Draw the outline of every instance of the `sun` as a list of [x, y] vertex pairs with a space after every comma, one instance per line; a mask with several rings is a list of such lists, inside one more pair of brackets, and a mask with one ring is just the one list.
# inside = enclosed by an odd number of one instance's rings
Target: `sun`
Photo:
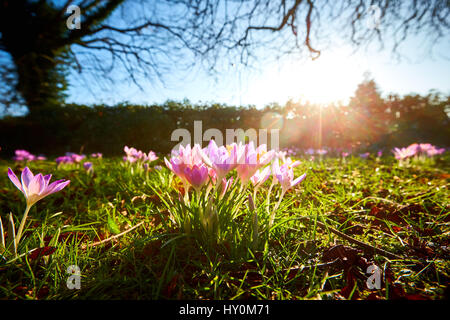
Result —
[[368, 69], [368, 65], [364, 59], [355, 55], [350, 55], [342, 50], [335, 50], [334, 52], [324, 52], [316, 61], [302, 61], [286, 63], [282, 65], [268, 67], [264, 73], [249, 86], [246, 98], [250, 101], [265, 104], [272, 102], [277, 102], [282, 104], [289, 100], [325, 105], [332, 103], [347, 103], [350, 98], [354, 93], [363, 76], [363, 73]]

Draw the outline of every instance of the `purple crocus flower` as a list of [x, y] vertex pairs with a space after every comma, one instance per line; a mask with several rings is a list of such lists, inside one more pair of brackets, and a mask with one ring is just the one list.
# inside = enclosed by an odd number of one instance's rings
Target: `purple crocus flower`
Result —
[[15, 150], [15, 155], [13, 158], [13, 160], [18, 161], [32, 161], [36, 159], [36, 156], [25, 150], [19, 149], [21, 150]]
[[208, 182], [209, 175], [209, 171], [207, 166], [203, 164], [199, 165], [187, 166], [184, 170], [184, 175], [186, 179], [194, 188], [197, 192], [200, 188]]
[[58, 165], [62, 163], [74, 163], [73, 159], [71, 157], [67, 156], [60, 156], [55, 159], [55, 161], [57, 164]]
[[69, 152], [65, 154], [67, 155], [66, 156], [71, 158], [73, 162], [78, 163], [82, 161], [86, 156], [85, 155], [81, 155]]
[[69, 184], [71, 180], [58, 180], [50, 184], [49, 183], [52, 175], [50, 174], [44, 176], [40, 173], [36, 175], [31, 174], [33, 173], [26, 166], [21, 175], [21, 182], [17, 177], [12, 170], [8, 167], [8, 177], [13, 183], [25, 196], [27, 205], [20, 225], [16, 235], [15, 241], [16, 245], [19, 243], [21, 236], [29, 210], [36, 202], [49, 195], [57, 192], [61, 190]]
[[183, 181], [183, 183], [188, 182], [185, 176], [185, 168], [189, 166], [198, 165], [204, 164], [204, 158], [206, 161], [207, 157], [197, 143], [192, 149], [189, 144], [184, 148], [181, 144], [178, 150], [174, 150], [172, 151], [170, 160], [164, 158], [165, 163], [167, 167]]
[[237, 157], [238, 163], [236, 170], [238, 175], [241, 180], [242, 184], [246, 184], [249, 180], [256, 172], [260, 168], [268, 164], [272, 159], [276, 155], [274, 150], [267, 151], [267, 146], [263, 144], [259, 146], [255, 149], [254, 146], [253, 141], [248, 142], [250, 143], [244, 146], [240, 145], [238, 147]]
[[433, 146], [434, 147], [427, 150], [427, 154], [429, 157], [433, 157], [432, 156], [441, 154], [445, 152], [445, 148], [437, 148]]
[[93, 166], [92, 162], [87, 162], [83, 163], [83, 165], [84, 169], [88, 172], [92, 172], [93, 170]]
[[360, 157], [364, 159], [368, 158], [370, 154], [371, 153], [367, 152], [365, 153], [359, 154]]
[[211, 140], [207, 148], [203, 149], [204, 159], [205, 162], [210, 164], [215, 171], [218, 177], [218, 181], [221, 181], [227, 174], [229, 172], [235, 168], [237, 164], [237, 146], [234, 142], [232, 145], [218, 147], [214, 140]]
[[269, 178], [271, 174], [271, 170], [270, 166], [265, 167], [267, 168], [262, 169], [258, 169], [254, 175], [250, 178], [250, 180], [255, 188], [260, 186]]
[[143, 154], [145, 155], [145, 161], [153, 162], [154, 161], [158, 159], [159, 158], [154, 151], [149, 151], [148, 155]]
[[411, 148], [407, 147], [409, 148], [395, 148], [391, 151], [393, 152], [396, 159], [399, 160], [403, 160], [413, 156], [416, 155], [416, 148]]
[[294, 180], [294, 176], [293, 167], [297, 166], [299, 162], [293, 162], [285, 163], [280, 166], [277, 159], [273, 164], [272, 169], [274, 177], [280, 184], [282, 188], [282, 195], [289, 189], [293, 187], [305, 179], [306, 173], [295, 179]]
[[52, 175], [50, 174], [44, 176], [40, 173], [35, 176], [26, 166], [21, 175], [21, 182], [17, 177], [12, 170], [8, 167], [8, 176], [17, 188], [23, 193], [25, 197], [27, 202], [27, 206], [31, 206], [38, 201], [47, 196], [61, 190], [70, 183], [70, 180], [58, 180], [50, 184], [49, 183]]

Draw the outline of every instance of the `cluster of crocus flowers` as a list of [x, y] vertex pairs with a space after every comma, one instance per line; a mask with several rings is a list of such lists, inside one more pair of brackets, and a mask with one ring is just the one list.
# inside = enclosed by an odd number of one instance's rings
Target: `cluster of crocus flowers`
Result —
[[364, 152], [366, 153], [361, 153], [359, 154], [360, 158], [365, 159], [367, 159], [370, 155], [370, 153], [368, 152]]
[[428, 143], [422, 144], [414, 143], [407, 147], [401, 148], [395, 148], [391, 151], [395, 154], [394, 155], [397, 160], [402, 161], [414, 157], [420, 158], [427, 157], [432, 157], [441, 154], [445, 152], [445, 148], [438, 148]]
[[[164, 158], [165, 164], [183, 183], [185, 192], [184, 197], [185, 204], [189, 202], [189, 188], [193, 188], [196, 194], [200, 193], [202, 189], [206, 191], [205, 195], [209, 205], [213, 200], [217, 190], [217, 198], [222, 199], [228, 191], [232, 192], [236, 191], [241, 195], [245, 193], [249, 186], [253, 186], [253, 197], [249, 195], [249, 200], [253, 203], [251, 211], [253, 215], [253, 244], [257, 246], [258, 230], [258, 213], [255, 209], [253, 199], [257, 199], [256, 195], [260, 187], [272, 176], [272, 183], [267, 194], [267, 201], [266, 208], [270, 212], [270, 195], [273, 187], [278, 184], [282, 187], [277, 202], [270, 215], [269, 230], [272, 226], [276, 212], [286, 192], [305, 179], [306, 173], [296, 178], [293, 169], [299, 165], [300, 161], [292, 161], [287, 155], [286, 151], [267, 150], [267, 145], [256, 146], [251, 141], [247, 144], [235, 143], [219, 147], [213, 139], [206, 147], [202, 149], [200, 145], [196, 143], [192, 148], [189, 144], [185, 146], [181, 145], [173, 150], [169, 159]], [[243, 196], [236, 204], [237, 209], [242, 204]], [[228, 175], [235, 171], [237, 179]], [[184, 222], [179, 224], [190, 230]], [[214, 188], [213, 196], [208, 193]], [[240, 190], [234, 189], [240, 184]]]
[[47, 196], [62, 190], [64, 188], [70, 183], [70, 180], [58, 180], [51, 183], [50, 182], [52, 175], [50, 174], [44, 176], [40, 173], [35, 176], [28, 167], [25, 167], [21, 175], [21, 180], [19, 180], [12, 170], [8, 167], [8, 176], [12, 183], [24, 194], [26, 201], [26, 209], [19, 228], [15, 237], [15, 248], [16, 248], [21, 238], [22, 233], [29, 210], [35, 203]]
[[87, 156], [69, 152], [68, 152], [63, 156], [57, 157], [54, 161], [58, 164], [56, 165], [65, 164], [70, 164], [79, 163]]
[[152, 162], [158, 159], [158, 158], [155, 153], [156, 152], [151, 151], [147, 154], [144, 152], [133, 147], [124, 146], [124, 151], [126, 155], [123, 157], [123, 161], [131, 163], [140, 162], [144, 163], [145, 162]]
[[26, 150], [21, 149], [19, 150], [15, 150], [15, 155], [13, 158], [14, 161], [27, 161], [42, 160], [46, 160], [46, 157], [42, 155], [36, 156], [32, 154]]
[[103, 155], [102, 153], [93, 153], [90, 155], [92, 158], [96, 158], [100, 159], [104, 156]]
[[[179, 177], [185, 186], [185, 190], [191, 186], [197, 191], [206, 186], [210, 189], [215, 184], [217, 186], [222, 185], [222, 192], [230, 186], [230, 179], [226, 178], [227, 174], [235, 170], [242, 187], [247, 187], [251, 182], [255, 191], [268, 180], [271, 175], [273, 175], [273, 181], [280, 184], [284, 193], [290, 188], [294, 186], [303, 180], [305, 176], [294, 179], [293, 168], [297, 166], [300, 162], [293, 162], [290, 158], [286, 158], [286, 153], [283, 151], [267, 150], [267, 146], [263, 144], [255, 148], [253, 141], [246, 144], [239, 143], [239, 144], [234, 143], [224, 146], [217, 146], [214, 140], [211, 140], [206, 148], [202, 148], [197, 143], [191, 148], [190, 144], [185, 147], [180, 145], [178, 150], [173, 150], [170, 159], [164, 158], [166, 165], [175, 175]], [[277, 165], [271, 167], [270, 164], [275, 158]], [[279, 165], [278, 159], [281, 159], [283, 164]]]

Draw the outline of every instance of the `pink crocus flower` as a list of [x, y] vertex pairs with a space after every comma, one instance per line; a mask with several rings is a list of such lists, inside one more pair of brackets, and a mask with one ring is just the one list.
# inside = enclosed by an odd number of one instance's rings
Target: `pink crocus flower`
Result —
[[168, 168], [176, 175], [181, 179], [184, 184], [190, 183], [188, 178], [186, 177], [186, 173], [185, 169], [190, 168], [189, 173], [194, 165], [199, 166], [204, 165], [203, 159], [207, 158], [197, 143], [192, 149], [189, 144], [185, 148], [181, 144], [178, 150], [173, 150], [171, 156], [170, 160], [164, 158], [165, 163]]
[[102, 158], [102, 153], [92, 153], [91, 156], [93, 158], [100, 158], [98, 159]]
[[285, 163], [280, 166], [278, 162], [279, 161], [275, 161], [272, 167], [273, 174], [276, 179], [280, 184], [282, 189], [282, 195], [289, 189], [293, 187], [305, 179], [306, 173], [295, 179], [294, 180], [294, 176], [293, 167], [297, 166], [300, 163], [297, 161], [293, 162], [290, 159], [290, 163]]
[[31, 207], [37, 202], [47, 196], [62, 190], [64, 188], [70, 183], [70, 180], [57, 180], [50, 184], [49, 183], [52, 175], [50, 174], [44, 176], [40, 173], [35, 176], [28, 167], [26, 167], [22, 172], [20, 181], [11, 169], [12, 168], [8, 168], [8, 177], [13, 183], [24, 195], [26, 199], [26, 209], [15, 239], [16, 245], [19, 243], [28, 213]]
[[204, 164], [199, 164], [201, 165], [194, 164], [193, 166], [189, 166], [185, 167], [184, 171], [184, 175], [187, 181], [193, 186], [196, 191], [199, 191], [201, 187], [205, 185], [209, 180], [209, 172], [208, 167]]
[[416, 154], [416, 149], [414, 148], [395, 148], [391, 151], [393, 152], [396, 159], [399, 160], [403, 160], [413, 156]]
[[73, 162], [78, 163], [82, 161], [86, 156], [85, 155], [81, 155], [74, 153], [68, 152], [64, 155], [67, 157], [71, 158]]
[[271, 170], [270, 166], [268, 166], [263, 169], [258, 169], [254, 175], [250, 178], [250, 180], [254, 187], [256, 188], [262, 185], [269, 178], [271, 174]]
[[159, 158], [154, 151], [149, 151], [148, 155], [146, 155], [146, 161], [152, 162], [158, 159]]
[[55, 159], [55, 161], [57, 164], [58, 165], [62, 163], [72, 163], [74, 162], [72, 158], [68, 156], [60, 156]]
[[428, 150], [427, 151], [427, 155], [431, 157], [435, 155], [438, 155], [444, 153], [446, 149], [444, 148], [437, 148], [433, 146], [433, 148], [431, 148]]
[[36, 159], [36, 157], [32, 154], [29, 152], [25, 150], [15, 150], [15, 155], [13, 158], [13, 160], [18, 161], [32, 161]]
[[206, 163], [210, 164], [215, 171], [217, 175], [219, 182], [232, 170], [236, 167], [237, 163], [237, 145], [234, 143], [230, 145], [218, 147], [214, 140], [211, 140], [207, 148], [203, 149], [203, 153], [206, 157], [204, 159]]
[[269, 223], [269, 228], [272, 227], [274, 220], [276, 211], [281, 203], [282, 200], [286, 192], [291, 188], [295, 186], [304, 180], [306, 176], [306, 172], [302, 175], [295, 179], [294, 178], [293, 166], [299, 165], [297, 161], [294, 162], [290, 161], [290, 163], [285, 163], [280, 166], [277, 159], [273, 164], [272, 169], [274, 177], [274, 181], [278, 181], [281, 186], [281, 194], [277, 203], [270, 216]]
[[255, 149], [252, 141], [244, 146], [238, 147], [238, 164], [236, 169], [239, 177], [242, 183], [244, 184], [248, 183], [249, 179], [255, 174], [258, 169], [268, 164], [272, 159], [276, 155], [274, 150], [267, 151], [267, 146], [263, 144], [259, 146]]
[[371, 153], [367, 152], [365, 153], [361, 153], [359, 156], [364, 159], [368, 158], [370, 154]]
[[31, 206], [38, 201], [47, 196], [61, 190], [70, 183], [70, 180], [58, 180], [50, 184], [49, 183], [52, 175], [50, 174], [44, 176], [40, 173], [35, 176], [26, 166], [21, 175], [21, 182], [17, 177], [12, 170], [8, 167], [8, 176], [17, 188], [23, 193], [25, 197], [27, 202], [27, 206]]

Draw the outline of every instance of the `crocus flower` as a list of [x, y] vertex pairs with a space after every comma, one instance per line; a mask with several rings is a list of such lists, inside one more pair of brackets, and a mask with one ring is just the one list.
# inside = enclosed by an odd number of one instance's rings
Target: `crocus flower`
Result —
[[273, 150], [267, 152], [267, 146], [263, 144], [259, 146], [255, 149], [252, 141], [244, 146], [238, 147], [238, 164], [236, 169], [239, 177], [242, 183], [246, 184], [249, 180], [256, 172], [260, 168], [264, 166], [270, 162], [275, 155], [275, 151]]
[[234, 143], [230, 145], [218, 147], [214, 140], [211, 140], [207, 148], [203, 149], [204, 158], [205, 162], [210, 164], [213, 169], [214, 169], [220, 182], [227, 174], [229, 172], [235, 168], [237, 164], [237, 145]]
[[100, 158], [98, 159], [102, 158], [102, 153], [93, 153], [92, 152], [91, 157], [96, 158]]
[[92, 162], [87, 162], [83, 163], [83, 165], [84, 169], [88, 172], [92, 172], [93, 170], [93, 166]]
[[178, 150], [173, 150], [171, 156], [170, 160], [164, 158], [165, 163], [167, 167], [183, 181], [183, 183], [188, 182], [185, 176], [185, 168], [189, 166], [200, 165], [204, 163], [203, 159], [207, 158], [204, 154], [199, 145], [197, 143], [192, 149], [189, 144], [184, 148], [181, 144]]
[[293, 165], [297, 165], [297, 162], [285, 163], [280, 166], [277, 159], [275, 160], [272, 167], [273, 174], [276, 179], [280, 184], [282, 189], [281, 194], [277, 203], [270, 216], [269, 223], [269, 228], [272, 227], [274, 220], [276, 211], [281, 203], [285, 193], [291, 188], [303, 181], [306, 177], [306, 173], [295, 179], [294, 178]]
[[255, 188], [261, 186], [269, 177], [271, 173], [270, 165], [263, 169], [258, 169], [254, 175], [250, 178], [250, 180]]
[[360, 157], [364, 159], [368, 158], [370, 154], [369, 152], [365, 152], [367, 153], [363, 153], [359, 154]]
[[15, 155], [13, 158], [13, 160], [18, 161], [31, 161], [36, 160], [36, 156], [25, 150], [15, 150]]
[[132, 147], [125, 146], [124, 149], [125, 154], [126, 152], [126, 156], [124, 156], [123, 160], [128, 162], [133, 163], [143, 158], [145, 155], [143, 152]]
[[308, 148], [305, 152], [305, 154], [312, 155], [314, 155], [315, 151], [313, 148]]
[[348, 152], [342, 152], [342, 157], [344, 158], [349, 156], [351, 154]]
[[196, 164], [192, 166], [187, 166], [184, 170], [184, 175], [186, 179], [194, 188], [194, 189], [198, 191], [201, 187], [207, 183], [209, 179], [209, 172], [208, 168], [205, 164], [201, 164], [199, 165]]
[[147, 156], [146, 154], [146, 158], [145, 161], [153, 162], [154, 161], [158, 159], [158, 158], [155, 153], [156, 152], [150, 151], [149, 152]]
[[70, 183], [70, 180], [58, 180], [50, 184], [49, 183], [52, 175], [50, 174], [44, 176], [41, 174], [33, 175], [31, 171], [26, 166], [21, 175], [21, 182], [10, 168], [8, 170], [8, 176], [17, 188], [23, 193], [25, 197], [27, 202], [27, 206], [31, 206], [38, 201], [47, 196], [61, 190]]
[[276, 179], [280, 184], [282, 188], [282, 195], [289, 189], [293, 187], [302, 181], [303, 181], [306, 176], [306, 173], [295, 179], [294, 180], [294, 176], [293, 167], [298, 165], [297, 162], [285, 163], [280, 166], [277, 159], [272, 166], [273, 174]]
[[435, 155], [437, 155], [441, 154], [445, 152], [445, 148], [437, 148], [433, 146], [434, 147], [427, 150], [427, 155], [431, 157]]
[[393, 152], [396, 159], [399, 160], [403, 160], [413, 156], [416, 154], [416, 149], [414, 148], [395, 148], [391, 151]]
[[40, 173], [34, 176], [27, 166], [21, 173], [21, 182], [17, 177], [12, 170], [8, 167], [8, 177], [13, 183], [24, 195], [26, 199], [27, 206], [15, 239], [16, 245], [19, 243], [21, 236], [29, 210], [36, 202], [49, 195], [60, 191], [70, 183], [70, 180], [58, 180], [50, 184], [49, 183], [52, 175], [50, 174], [44, 176]]
[[58, 165], [62, 163], [74, 163], [73, 159], [71, 157], [67, 156], [60, 156], [55, 159], [55, 161], [57, 164]]
[[82, 161], [86, 156], [85, 155], [81, 155], [69, 152], [65, 153], [66, 157], [70, 157], [72, 160], [72, 162], [78, 163]]

